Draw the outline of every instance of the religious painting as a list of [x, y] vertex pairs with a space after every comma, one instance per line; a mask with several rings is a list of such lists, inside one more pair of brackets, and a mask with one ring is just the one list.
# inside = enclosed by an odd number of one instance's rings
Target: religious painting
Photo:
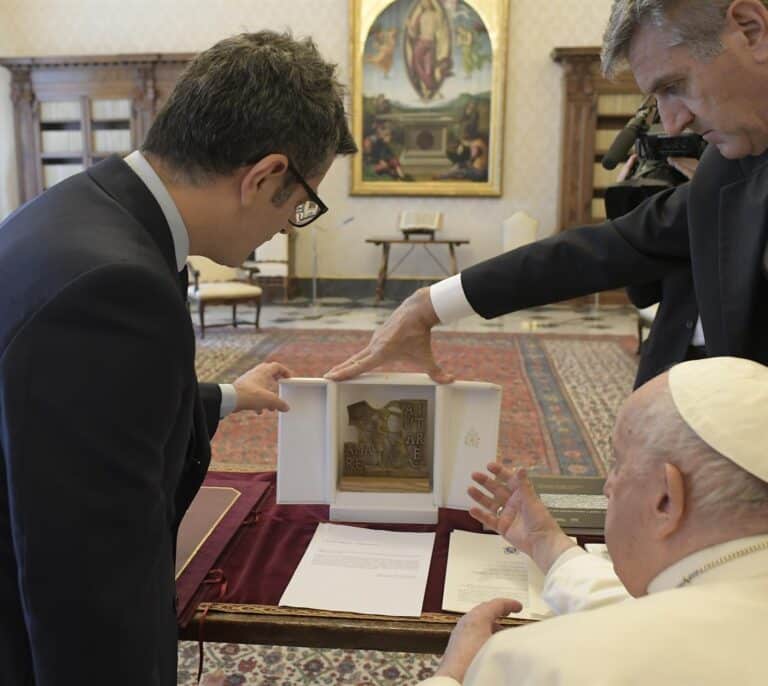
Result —
[[400, 492], [429, 492], [431, 488], [431, 458], [427, 453], [427, 399], [396, 399], [378, 408], [365, 401], [358, 401], [347, 406], [348, 424], [355, 429], [356, 440], [343, 442], [338, 489], [351, 491]]
[[353, 48], [352, 124], [360, 154], [353, 157], [352, 193], [362, 195], [501, 195], [502, 141], [506, 74], [507, 2], [503, 0], [351, 0]]

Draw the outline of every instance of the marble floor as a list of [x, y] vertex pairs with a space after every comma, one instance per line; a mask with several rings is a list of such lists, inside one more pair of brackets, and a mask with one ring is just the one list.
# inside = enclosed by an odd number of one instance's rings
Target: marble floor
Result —
[[[436, 330], [464, 332], [555, 333], [561, 334], [636, 335], [637, 320], [636, 309], [626, 306], [598, 306], [576, 307], [561, 305], [554, 305], [523, 310], [491, 320], [485, 320], [478, 316], [469, 317], [447, 326], [439, 326]], [[264, 328], [273, 327], [299, 329], [344, 329], [373, 330], [384, 322], [396, 304], [387, 302], [383, 307], [357, 303], [344, 299], [326, 299], [314, 306], [308, 303], [269, 304], [262, 307], [260, 324]], [[222, 306], [209, 308], [206, 312], [206, 324], [224, 324], [231, 321], [231, 309]], [[245, 322], [254, 322], [253, 308], [240, 306], [238, 310], [238, 320]], [[193, 309], [192, 315], [195, 325], [200, 324], [197, 314]]]

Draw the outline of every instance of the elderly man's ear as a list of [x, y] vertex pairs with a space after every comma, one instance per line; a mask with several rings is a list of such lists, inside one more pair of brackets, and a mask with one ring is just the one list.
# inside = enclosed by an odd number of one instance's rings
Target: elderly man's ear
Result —
[[757, 62], [762, 63], [768, 62], [768, 12], [762, 2], [756, 2], [752, 0], [743, 0], [732, 3], [727, 14], [727, 27], [733, 31], [737, 31], [742, 35]]
[[666, 462], [664, 468], [664, 480], [662, 484], [662, 491], [657, 499], [655, 511], [656, 528], [658, 539], [664, 539], [670, 537], [681, 527], [686, 505], [685, 482], [682, 472], [674, 465]]

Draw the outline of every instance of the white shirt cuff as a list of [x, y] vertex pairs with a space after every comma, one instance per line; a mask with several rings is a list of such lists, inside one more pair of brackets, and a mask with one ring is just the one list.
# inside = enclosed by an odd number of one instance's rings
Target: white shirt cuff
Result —
[[221, 392], [222, 398], [220, 410], [220, 419], [222, 419], [233, 412], [237, 405], [237, 393], [233, 384], [221, 384], [219, 385]]
[[557, 558], [548, 571], [546, 577], [548, 578], [554, 575], [558, 568], [573, 558], [588, 554], [584, 549], [578, 546], [575, 546], [567, 549]]
[[442, 324], [448, 324], [471, 315], [475, 313], [468, 301], [464, 292], [460, 273], [431, 285], [429, 292], [432, 304], [436, 314]]
[[555, 562], [545, 578], [545, 582], [541, 594], [543, 601], [558, 615], [593, 609], [623, 601], [631, 597], [617, 576], [610, 561], [601, 556], [590, 554], [576, 547], [565, 552]]

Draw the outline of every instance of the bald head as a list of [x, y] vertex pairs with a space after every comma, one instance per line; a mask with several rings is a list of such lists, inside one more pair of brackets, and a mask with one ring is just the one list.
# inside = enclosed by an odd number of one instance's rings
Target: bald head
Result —
[[[641, 475], [668, 462], [677, 467], [685, 478], [689, 509], [689, 514], [709, 520], [726, 514], [744, 516], [756, 508], [768, 507], [768, 483], [746, 470], [724, 451], [720, 452], [710, 443], [720, 444], [712, 435], [709, 443], [682, 417], [680, 404], [684, 402], [683, 413], [690, 412], [697, 418], [693, 425], [701, 430], [703, 423], [714, 433], [713, 427], [720, 425], [723, 441], [730, 442], [730, 437], [740, 439], [749, 431], [735, 421], [735, 417], [748, 424], [768, 420], [768, 405], [763, 405], [764, 411], [756, 411], [760, 406], [753, 399], [738, 392], [740, 379], [716, 370], [714, 381], [710, 372], [719, 366], [719, 358], [711, 358], [693, 363], [687, 363], [653, 379], [637, 390], [624, 404], [617, 420], [617, 429], [622, 428], [634, 445], [637, 459], [631, 467]], [[768, 369], [753, 363], [766, 376], [765, 383], [768, 391]], [[705, 382], [709, 375], [711, 388], [698, 388], [699, 382]], [[726, 387], [734, 390], [723, 403]], [[764, 464], [768, 464], [768, 450], [765, 450]], [[673, 382], [670, 388], [670, 373]]]
[[[764, 457], [752, 448], [751, 439], [733, 442], [732, 432], [754, 436], [767, 416], [768, 402], [756, 405], [749, 389], [762, 394], [761, 379], [768, 394], [768, 369], [759, 365], [745, 368], [739, 361], [734, 365], [719, 357], [684, 365], [696, 365], [659, 376], [638, 389], [622, 406], [614, 431], [615, 463], [605, 484], [609, 502], [605, 536], [618, 574], [633, 595], [642, 595], [655, 574], [694, 551], [728, 540], [768, 532], [768, 484], [736, 462], [745, 455], [762, 469]], [[733, 460], [715, 448], [726, 445], [734, 451]], [[728, 420], [731, 414], [740, 417], [739, 423]]]

